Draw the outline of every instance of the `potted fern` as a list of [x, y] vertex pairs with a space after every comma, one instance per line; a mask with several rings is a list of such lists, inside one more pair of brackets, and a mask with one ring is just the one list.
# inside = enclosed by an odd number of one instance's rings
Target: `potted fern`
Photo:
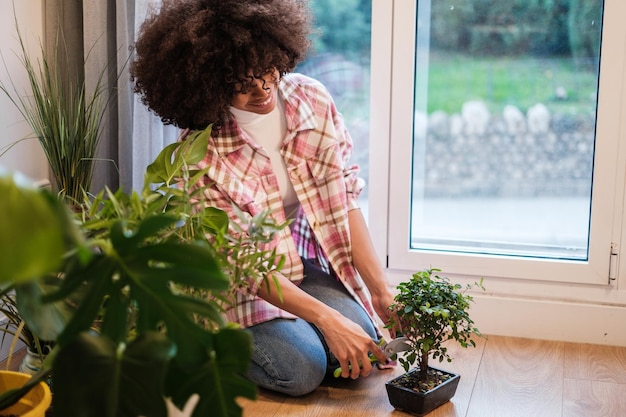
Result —
[[[199, 397], [193, 416], [241, 416], [236, 397], [254, 398], [257, 388], [242, 376], [249, 364], [251, 344], [248, 333], [225, 322], [222, 313], [229, 300], [231, 288], [242, 288], [249, 278], [262, 277], [281, 265], [281, 257], [265, 246], [283, 225], [276, 225], [266, 212], [246, 219], [241, 233], [233, 233], [225, 212], [210, 207], [200, 210], [204, 189], [193, 187], [205, 172], [189, 169], [204, 156], [211, 131], [210, 127], [182, 142], [167, 146], [148, 169], [143, 193], [104, 190], [85, 204], [77, 219], [59, 199], [43, 190], [28, 190], [0, 177], [0, 193], [5, 196], [0, 203], [0, 216], [13, 219], [0, 225], [0, 247], [10, 246], [17, 258], [0, 260], [3, 280], [10, 276], [16, 290], [19, 312], [32, 330], [41, 338], [55, 341], [55, 347], [31, 382], [36, 383], [51, 373], [54, 387], [53, 401], [55, 413], [65, 416], [167, 416], [169, 406], [182, 409], [190, 398]], [[28, 384], [22, 390], [4, 393], [0, 398], [0, 409], [29, 390]]]
[[406, 373], [386, 383], [389, 402], [396, 408], [420, 415], [424, 415], [451, 399], [454, 395], [460, 379], [460, 375], [435, 368], [430, 365], [430, 359], [452, 362], [444, 342], [455, 341], [465, 348], [476, 345], [472, 337], [481, 335], [470, 316], [468, 310], [474, 298], [465, 292], [474, 287], [484, 289], [482, 281], [463, 288], [460, 284], [451, 283], [448, 278], [437, 275], [438, 269], [429, 269], [414, 273], [410, 279], [397, 285], [398, 292], [390, 309], [394, 312], [389, 328], [400, 328], [410, 347], [405, 354], [397, 358]]

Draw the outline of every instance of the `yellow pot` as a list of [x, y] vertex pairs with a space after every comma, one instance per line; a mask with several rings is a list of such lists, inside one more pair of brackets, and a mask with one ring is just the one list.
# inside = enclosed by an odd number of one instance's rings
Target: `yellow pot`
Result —
[[[22, 417], [44, 417], [46, 411], [49, 407], [51, 403], [51, 393], [47, 384], [40, 382], [15, 404], [3, 410], [0, 410], [0, 416], [16, 415]], [[27, 374], [10, 371], [0, 371], [0, 393], [9, 389], [21, 387], [31, 376]]]

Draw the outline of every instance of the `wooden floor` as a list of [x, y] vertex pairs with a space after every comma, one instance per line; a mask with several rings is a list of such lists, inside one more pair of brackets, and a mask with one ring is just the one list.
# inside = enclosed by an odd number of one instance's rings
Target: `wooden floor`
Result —
[[[462, 349], [449, 344], [449, 350], [454, 358], [452, 363], [437, 364], [440, 368], [461, 374], [461, 380], [453, 400], [430, 413], [427, 417], [626, 417], [626, 348], [491, 336], [477, 341], [477, 348]], [[293, 398], [261, 390], [256, 401], [239, 399], [245, 417], [380, 417], [384, 416], [401, 417], [410, 415], [393, 408], [388, 401], [384, 383], [405, 371], [399, 366], [392, 370], [375, 370], [369, 377], [356, 380], [329, 379], [312, 394], [301, 398]]]

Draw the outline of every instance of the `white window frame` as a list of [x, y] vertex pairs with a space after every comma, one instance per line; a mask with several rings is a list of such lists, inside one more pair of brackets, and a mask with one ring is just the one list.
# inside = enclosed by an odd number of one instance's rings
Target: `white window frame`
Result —
[[[613, 221], [620, 210], [613, 199], [618, 196], [619, 142], [619, 118], [611, 111], [621, 107], [622, 90], [613, 88], [623, 80], [624, 56], [622, 39], [626, 36], [624, 29], [614, 17], [625, 7], [617, 1], [607, 1], [606, 9], [605, 34], [602, 55], [598, 124], [594, 179], [589, 259], [585, 262], [552, 259], [528, 258], [413, 250], [409, 250], [410, 214], [411, 159], [406, 156], [412, 154], [412, 124], [413, 102], [412, 85], [414, 76], [413, 53], [415, 42], [415, 0], [395, 0], [392, 18], [393, 47], [385, 49], [392, 52], [391, 89], [391, 115], [387, 121], [390, 127], [388, 137], [392, 138], [388, 151], [390, 159], [387, 190], [389, 197], [387, 248], [388, 261], [390, 268], [408, 270], [435, 265], [451, 273], [580, 283], [607, 284], [609, 275], [609, 256], [616, 234]], [[380, 152], [372, 151], [376, 158], [370, 162], [373, 170], [380, 168]], [[383, 99], [373, 98], [373, 107], [379, 106]], [[385, 114], [381, 110], [373, 109], [372, 114]], [[380, 173], [374, 173], [371, 178], [380, 178]], [[382, 74], [377, 74], [373, 79], [380, 80]], [[372, 62], [381, 62], [385, 60], [380, 57]], [[375, 143], [379, 133], [373, 133]], [[372, 195], [377, 195], [373, 189]]]
[[[620, 262], [620, 249], [626, 247], [626, 30], [620, 17], [626, 15], [626, 4], [621, 0], [605, 0], [597, 135], [598, 147], [593, 164], [611, 168], [594, 173], [592, 233], [602, 235], [603, 242], [597, 243], [593, 234], [589, 251], [589, 262], [581, 266], [581, 262], [534, 260], [520, 263], [518, 259], [471, 254], [454, 256], [408, 250], [409, 212], [408, 196], [411, 168], [407, 149], [412, 133], [412, 98], [415, 0], [373, 0], [372, 36], [370, 173], [369, 226], [378, 255], [387, 268], [387, 275], [392, 286], [417, 270], [429, 267], [440, 267], [446, 274], [462, 283], [484, 277], [487, 291], [476, 295], [477, 305], [475, 314], [483, 332], [584, 342], [626, 345], [626, 332], [622, 329], [626, 318], [626, 262]], [[613, 281], [609, 279], [611, 245], [618, 254], [614, 259]], [[510, 317], [494, 314], [494, 309], [506, 309]], [[406, 172], [405, 178], [394, 176], [391, 172]]]

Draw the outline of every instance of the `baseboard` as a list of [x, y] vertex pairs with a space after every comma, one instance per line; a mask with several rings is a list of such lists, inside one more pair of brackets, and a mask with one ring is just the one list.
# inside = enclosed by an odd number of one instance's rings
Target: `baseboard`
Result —
[[475, 303], [471, 308], [470, 313], [480, 331], [485, 334], [519, 337], [570, 342], [622, 346], [626, 346], [626, 307], [607, 305], [596, 305], [573, 302], [568, 302], [545, 300], [521, 299], [509, 297], [474, 295]]

